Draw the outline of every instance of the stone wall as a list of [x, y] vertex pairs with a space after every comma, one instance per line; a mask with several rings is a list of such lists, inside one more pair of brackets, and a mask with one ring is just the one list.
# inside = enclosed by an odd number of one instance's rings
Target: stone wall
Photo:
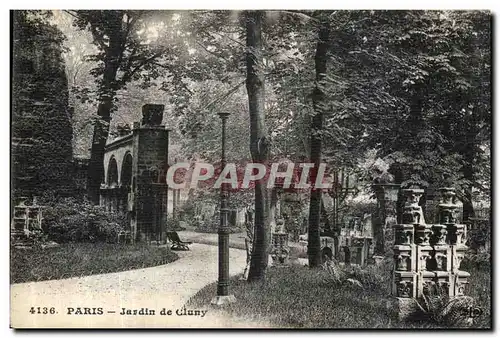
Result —
[[61, 56], [63, 35], [55, 28], [42, 19], [32, 17], [25, 11], [13, 11], [13, 59], [12, 82], [12, 171], [13, 197], [40, 195], [49, 189], [59, 195], [69, 195], [74, 193], [72, 154], [72, 139], [71, 110], [68, 104], [68, 85], [63, 60]]
[[[145, 105], [143, 109], [144, 116], [142, 124], [134, 123], [131, 133], [127, 135], [123, 134], [118, 138], [107, 145], [104, 160], [106, 173], [108, 173], [108, 166], [113, 157], [116, 161], [119, 175], [117, 185], [110, 185], [106, 177], [101, 188], [101, 204], [122, 211], [127, 212], [130, 223], [129, 227], [135, 240], [144, 241], [163, 240], [167, 222], [168, 204], [167, 196], [166, 173], [168, 161], [168, 130], [163, 126], [155, 124], [162, 121], [158, 115], [163, 111], [163, 105]], [[122, 171], [124, 159], [129, 153], [132, 158], [132, 184], [128, 187], [127, 182], [123, 182], [123, 175]], [[154, 111], [150, 114], [149, 109]]]

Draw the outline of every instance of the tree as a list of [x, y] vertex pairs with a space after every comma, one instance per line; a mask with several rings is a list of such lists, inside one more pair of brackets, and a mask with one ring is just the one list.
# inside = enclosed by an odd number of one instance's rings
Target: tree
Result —
[[73, 112], [72, 116], [73, 138], [73, 156], [76, 158], [89, 158], [95, 117], [96, 89], [95, 77], [91, 74], [91, 70], [97, 66], [96, 62], [87, 61], [87, 56], [97, 53], [97, 48], [92, 42], [93, 40], [90, 32], [80, 30], [73, 26], [73, 17], [66, 12], [58, 10], [53, 10], [51, 20], [61, 31], [65, 36], [63, 58], [65, 62], [66, 74], [68, 79], [69, 95], [68, 100]]
[[366, 150], [376, 149], [379, 156], [389, 162], [397, 183], [404, 186], [437, 187], [450, 184], [456, 187], [464, 204], [465, 219], [470, 212], [471, 187], [484, 190], [477, 178], [490, 169], [485, 160], [489, 135], [490, 117], [490, 47], [489, 43], [490, 19], [488, 12], [471, 11], [351, 11], [346, 25], [337, 28], [338, 39], [332, 40], [332, 55], [340, 61], [336, 71], [347, 85], [345, 96], [349, 98], [346, 108], [359, 121], [357, 144]]
[[[245, 13], [246, 27], [246, 44], [247, 48], [246, 59], [247, 76], [246, 80], [246, 84], [248, 96], [250, 124], [250, 147], [253, 163], [265, 163], [269, 155], [269, 148], [266, 124], [265, 120], [264, 99], [264, 82], [262, 48], [262, 35], [263, 11], [249, 11]], [[269, 211], [269, 199], [265, 181], [261, 180], [255, 182], [255, 231], [252, 255], [248, 278], [249, 282], [264, 278], [268, 262], [270, 239], [270, 227], [268, 215]]]
[[139, 79], [143, 70], [154, 74], [156, 61], [165, 53], [165, 49], [151, 44], [144, 43], [144, 38], [139, 31], [147, 24], [145, 20], [147, 12], [143, 11], [111, 10], [101, 11], [74, 11], [70, 12], [75, 18], [75, 25], [83, 30], [89, 29], [99, 52], [91, 59], [99, 64], [91, 73], [98, 79], [97, 94], [98, 105], [97, 112], [98, 118], [95, 122], [91, 150], [91, 156], [88, 171], [88, 180], [87, 187], [89, 199], [95, 203], [99, 203], [99, 190], [104, 171], [104, 149], [108, 137], [111, 115], [116, 107], [116, 94], [118, 90], [126, 86], [130, 81]]
[[[327, 71], [328, 47], [330, 36], [330, 25], [327, 20], [322, 19], [318, 28], [318, 38], [315, 57], [316, 82], [312, 95], [314, 114], [311, 125], [311, 143], [310, 159], [314, 166], [311, 176], [311, 182], [316, 182], [317, 172], [322, 161], [322, 136], [325, 107], [324, 103], [325, 99], [324, 87], [326, 83], [325, 79]], [[308, 248], [309, 266], [313, 268], [321, 265], [320, 221], [321, 214], [322, 190], [318, 188], [313, 188], [311, 192], [309, 211], [308, 236]]]
[[[463, 203], [463, 222], [474, 216], [473, 195], [474, 190], [484, 193], [489, 194], [490, 151], [488, 146], [491, 134], [491, 13], [478, 11], [469, 12], [453, 12], [447, 13], [448, 20], [452, 22], [456, 28], [458, 37], [456, 47], [461, 53], [455, 52], [455, 58], [451, 60], [451, 65], [455, 67], [458, 73], [453, 87], [449, 88], [450, 94], [454, 99], [452, 103], [453, 110], [443, 122], [443, 132], [449, 139], [453, 140], [453, 149], [462, 157], [461, 170], [463, 177], [463, 193], [459, 194]], [[479, 178], [486, 175], [486, 183]]]

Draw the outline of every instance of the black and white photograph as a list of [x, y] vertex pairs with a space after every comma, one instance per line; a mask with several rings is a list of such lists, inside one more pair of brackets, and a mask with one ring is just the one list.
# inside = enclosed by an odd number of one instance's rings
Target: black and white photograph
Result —
[[492, 65], [493, 13], [488, 10], [471, 10], [197, 9], [160, 9], [10, 10], [10, 202], [10, 245], [9, 249], [10, 325], [12, 329], [70, 328], [159, 329], [282, 329], [489, 330], [493, 329], [492, 265]]

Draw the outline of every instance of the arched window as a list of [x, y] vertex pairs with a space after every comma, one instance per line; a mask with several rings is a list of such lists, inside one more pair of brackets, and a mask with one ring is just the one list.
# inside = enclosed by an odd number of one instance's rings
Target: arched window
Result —
[[114, 157], [112, 157], [109, 162], [107, 174], [107, 182], [108, 186], [116, 186], [118, 183], [118, 174], [117, 163]]
[[121, 185], [123, 186], [130, 187], [132, 183], [132, 157], [130, 153], [127, 153], [124, 158], [121, 171]]

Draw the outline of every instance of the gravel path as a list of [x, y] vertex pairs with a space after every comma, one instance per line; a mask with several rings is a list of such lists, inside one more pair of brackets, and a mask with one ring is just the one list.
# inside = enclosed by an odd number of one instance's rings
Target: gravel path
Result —
[[[51, 281], [16, 284], [11, 285], [11, 326], [17, 328], [49, 327], [56, 328], [65, 327], [70, 328], [117, 328], [126, 327], [130, 328], [199, 327], [254, 327], [264, 325], [230, 318], [221, 317], [220, 313], [213, 310], [209, 304], [203, 309], [186, 309], [190, 310], [200, 310], [200, 315], [182, 315], [185, 302], [204, 286], [217, 280], [217, 247], [195, 243], [190, 246], [191, 251], [178, 252], [180, 259], [166, 265], [130, 271]], [[230, 249], [230, 274], [235, 275], [243, 272], [246, 257], [243, 250]], [[144, 308], [155, 311], [155, 315], [119, 315], [123, 308], [134, 310]], [[55, 308], [57, 314], [30, 314], [31, 307], [40, 307]], [[102, 308], [103, 314], [86, 315], [68, 314], [68, 308], [74, 308], [74, 314], [80, 306], [82, 313], [87, 307], [91, 313], [100, 312], [96, 308]], [[202, 318], [201, 310], [208, 310]], [[165, 315], [160, 314], [161, 309], [165, 309]]]

